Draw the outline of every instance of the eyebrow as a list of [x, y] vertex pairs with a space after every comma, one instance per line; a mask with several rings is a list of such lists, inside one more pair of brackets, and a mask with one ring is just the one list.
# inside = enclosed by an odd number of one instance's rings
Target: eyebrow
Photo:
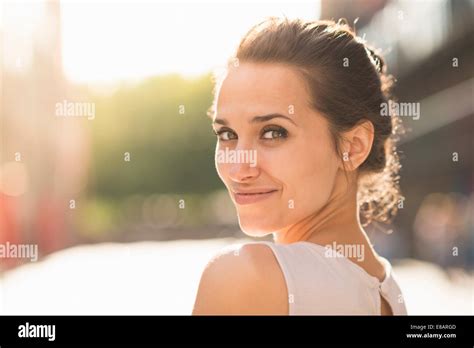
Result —
[[[266, 115], [258, 116], [253, 117], [250, 123], [260, 123], [268, 121], [275, 118], [283, 118], [288, 120], [295, 125], [297, 125], [296, 124], [291, 118], [281, 114], [275, 113], [274, 113]], [[212, 122], [223, 125], [227, 125], [229, 124], [227, 120], [221, 118], [217, 118]]]

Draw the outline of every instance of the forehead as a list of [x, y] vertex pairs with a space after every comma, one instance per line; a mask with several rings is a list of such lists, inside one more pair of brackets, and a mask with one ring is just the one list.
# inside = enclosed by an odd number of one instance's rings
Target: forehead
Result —
[[237, 67], [230, 67], [228, 72], [220, 88], [217, 101], [217, 113], [220, 115], [245, 114], [252, 115], [271, 112], [283, 112], [287, 113], [291, 104], [296, 109], [308, 108], [309, 102], [309, 97], [302, 78], [296, 69], [282, 64], [270, 63], [246, 63], [241, 64]]

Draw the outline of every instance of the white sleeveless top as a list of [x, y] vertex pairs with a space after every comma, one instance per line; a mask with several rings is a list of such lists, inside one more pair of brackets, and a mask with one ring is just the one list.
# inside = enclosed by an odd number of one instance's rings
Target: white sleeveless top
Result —
[[406, 315], [407, 311], [402, 294], [394, 275], [390, 262], [384, 258], [380, 258], [385, 267], [386, 275], [382, 282], [377, 278], [369, 274], [362, 268], [339, 253], [337, 257], [327, 257], [327, 247], [310, 242], [302, 241], [290, 244], [277, 244], [265, 241], [250, 242], [270, 246], [283, 273], [287, 286], [289, 301], [289, 315], [381, 315], [381, 300], [380, 295], [388, 302], [394, 315]]

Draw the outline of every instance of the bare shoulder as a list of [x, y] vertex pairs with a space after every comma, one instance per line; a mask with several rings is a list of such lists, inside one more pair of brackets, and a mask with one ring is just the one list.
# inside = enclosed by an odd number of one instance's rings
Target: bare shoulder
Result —
[[202, 274], [193, 311], [193, 315], [232, 315], [236, 314], [249, 315], [288, 315], [288, 307], [286, 283], [283, 274], [271, 249], [267, 245], [249, 243], [224, 249], [212, 258], [207, 265]]

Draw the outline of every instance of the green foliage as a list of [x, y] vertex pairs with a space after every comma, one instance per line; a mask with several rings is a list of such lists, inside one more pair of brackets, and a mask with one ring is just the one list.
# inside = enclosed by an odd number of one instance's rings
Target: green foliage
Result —
[[[176, 75], [149, 79], [136, 86], [123, 87], [111, 96], [97, 96], [93, 98], [96, 104], [96, 118], [91, 122], [92, 146], [91, 150], [93, 166], [89, 194], [112, 198], [122, 198], [135, 194], [172, 193], [207, 193], [222, 187], [215, 171], [214, 158], [215, 137], [212, 132], [210, 121], [206, 114], [212, 100], [212, 83], [210, 75], [190, 80]], [[124, 161], [125, 152], [130, 153], [130, 162]], [[180, 114], [180, 105], [184, 105], [184, 114]]]

